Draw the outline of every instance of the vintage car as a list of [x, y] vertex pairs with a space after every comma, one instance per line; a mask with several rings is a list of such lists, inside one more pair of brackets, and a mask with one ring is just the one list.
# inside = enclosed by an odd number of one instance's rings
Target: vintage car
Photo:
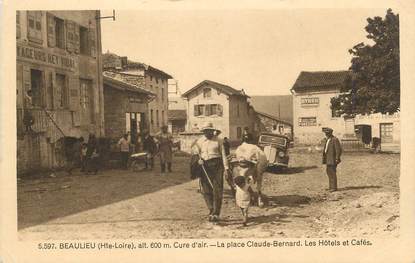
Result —
[[290, 145], [290, 140], [287, 136], [278, 134], [268, 133], [261, 133], [258, 139], [258, 145], [264, 152], [267, 158], [268, 162], [268, 166], [272, 169], [279, 169], [287, 167], [289, 160], [288, 149]]

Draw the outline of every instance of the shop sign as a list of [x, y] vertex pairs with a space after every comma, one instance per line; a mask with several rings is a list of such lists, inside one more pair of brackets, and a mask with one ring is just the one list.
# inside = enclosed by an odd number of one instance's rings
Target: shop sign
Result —
[[43, 50], [36, 49], [31, 47], [25, 47], [17, 45], [17, 51], [16, 49], [17, 58], [21, 58], [30, 60], [34, 62], [46, 63], [46, 64], [60, 67], [64, 68], [71, 69], [71, 70], [75, 68], [75, 63], [74, 59], [69, 57], [50, 53]]

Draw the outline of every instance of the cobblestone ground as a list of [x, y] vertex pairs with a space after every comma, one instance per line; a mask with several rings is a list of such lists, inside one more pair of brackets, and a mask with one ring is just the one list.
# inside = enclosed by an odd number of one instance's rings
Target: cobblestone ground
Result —
[[266, 173], [264, 179], [264, 192], [268, 197], [268, 205], [263, 208], [253, 207], [250, 211], [251, 220], [247, 227], [243, 227], [240, 213], [226, 187], [220, 224], [214, 225], [206, 221], [207, 210], [200, 194], [198, 180], [189, 180], [188, 165], [188, 157], [175, 156], [174, 172], [161, 177], [157, 166], [155, 172], [145, 171], [138, 172], [119, 170], [105, 170], [96, 175], [85, 176], [79, 172], [69, 176], [64, 173], [57, 173], [55, 178], [47, 176], [36, 178], [23, 178], [18, 181], [18, 210], [19, 236], [22, 240], [45, 239], [84, 239], [173, 238], [217, 238], [318, 237], [397, 237], [399, 233], [399, 176], [400, 154], [392, 154], [346, 153], [338, 170], [339, 192], [329, 194], [324, 191], [328, 184], [324, 169], [320, 163], [320, 153], [300, 152], [292, 148], [290, 167], [278, 174]]

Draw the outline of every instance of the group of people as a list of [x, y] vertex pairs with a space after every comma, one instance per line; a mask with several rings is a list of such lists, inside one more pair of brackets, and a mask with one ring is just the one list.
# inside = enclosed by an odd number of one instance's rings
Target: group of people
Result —
[[97, 174], [100, 166], [99, 159], [99, 149], [96, 137], [94, 134], [89, 134], [88, 141], [89, 142], [85, 142], [82, 136], [76, 139], [70, 144], [69, 148], [66, 153], [68, 166], [67, 171], [70, 175], [75, 167], [81, 167], [80, 171], [86, 174]]
[[242, 136], [242, 143], [236, 150], [235, 154], [236, 160], [229, 160], [230, 151], [229, 143], [225, 137], [223, 140], [218, 137], [220, 131], [214, 128], [212, 123], [207, 123], [201, 130], [204, 135], [192, 144], [193, 156], [191, 164], [191, 172], [193, 178], [199, 178], [201, 191], [209, 211], [208, 217], [208, 221], [214, 222], [218, 222], [222, 204], [224, 176], [234, 191], [236, 202], [240, 209], [244, 218], [243, 224], [246, 225], [248, 221], [248, 211], [253, 194], [252, 186], [256, 186], [258, 198], [258, 205], [263, 206], [261, 189], [262, 183], [262, 175], [267, 166], [267, 160], [265, 155], [259, 147], [253, 144], [253, 136], [246, 130]]
[[[229, 157], [230, 151], [229, 143], [226, 138], [222, 141], [217, 135], [221, 132], [214, 128], [212, 123], [208, 123], [201, 130], [204, 135], [192, 144], [193, 155], [191, 159], [191, 170], [192, 178], [199, 178], [201, 191], [209, 211], [208, 217], [208, 221], [214, 222], [218, 222], [222, 204], [224, 176], [233, 191], [236, 203], [240, 209], [243, 217], [243, 225], [246, 226], [248, 222], [248, 211], [253, 200], [252, 196], [257, 196], [257, 202], [259, 207], [264, 206], [262, 191], [262, 176], [267, 168], [268, 164], [267, 158], [264, 152], [254, 143], [252, 135], [247, 131], [242, 135], [242, 142], [237, 148], [235, 152], [235, 160], [231, 161]], [[342, 153], [342, 149], [339, 140], [334, 136], [332, 128], [323, 128], [326, 137], [323, 142], [324, 146], [323, 153], [323, 162], [326, 166], [326, 170], [329, 181], [329, 192], [337, 191], [337, 177], [336, 173], [337, 165], [341, 162], [340, 158]]]
[[[154, 158], [157, 154], [160, 159], [160, 171], [163, 176], [166, 172], [171, 173], [172, 171], [173, 143], [173, 139], [172, 135], [168, 131], [168, 127], [164, 125], [161, 127], [161, 131], [154, 136], [150, 135], [149, 130], [144, 130], [141, 142], [142, 151], [146, 153], [145, 169], [154, 169]], [[118, 142], [119, 149], [121, 154], [121, 167], [127, 170], [128, 166], [128, 161], [132, 152], [131, 141], [129, 134], [130, 133], [126, 133]]]

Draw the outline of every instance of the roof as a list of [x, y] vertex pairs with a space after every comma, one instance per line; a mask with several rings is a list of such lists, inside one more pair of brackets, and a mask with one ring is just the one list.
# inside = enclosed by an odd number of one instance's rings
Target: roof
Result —
[[251, 96], [250, 101], [256, 111], [266, 113], [273, 116], [277, 116], [281, 120], [285, 121], [289, 123], [293, 123], [293, 95], [266, 95], [264, 96]]
[[352, 71], [342, 70], [344, 71], [322, 71], [310, 72], [302, 71], [298, 77], [291, 90], [298, 91], [316, 90], [321, 89], [334, 88], [339, 89], [338, 85], [343, 85], [348, 78], [352, 76]]
[[241, 96], [248, 97], [243, 90], [238, 90], [231, 87], [227, 85], [216, 82], [209, 80], [205, 80], [201, 82], [194, 87], [182, 94], [184, 95], [181, 96], [186, 97], [191, 93], [196, 90], [205, 85], [209, 85], [214, 88], [221, 91], [226, 94], [229, 95]]
[[[151, 71], [163, 76], [167, 78], [168, 79], [172, 79], [173, 77], [165, 72], [161, 70], [150, 65], [148, 65], [144, 63], [132, 61], [127, 59], [127, 63], [124, 67], [124, 69], [127, 68], [140, 68], [146, 71]], [[102, 55], [103, 66], [104, 70], [106, 68], [120, 68], [121, 70], [121, 56], [119, 56], [113, 53], [107, 52]]]
[[186, 110], [168, 110], [168, 120], [186, 120], [187, 118]]
[[144, 94], [148, 96], [152, 97], [156, 96], [156, 94], [132, 84], [118, 79], [113, 78], [109, 76], [104, 75], [103, 78], [104, 85], [106, 85], [115, 89], [121, 90], [124, 91], [124, 90], [133, 92], [138, 93]]
[[264, 116], [277, 121], [288, 125], [292, 126], [292, 123], [285, 121], [279, 118], [269, 114], [262, 112], [256, 111], [257, 114], [260, 115]]

